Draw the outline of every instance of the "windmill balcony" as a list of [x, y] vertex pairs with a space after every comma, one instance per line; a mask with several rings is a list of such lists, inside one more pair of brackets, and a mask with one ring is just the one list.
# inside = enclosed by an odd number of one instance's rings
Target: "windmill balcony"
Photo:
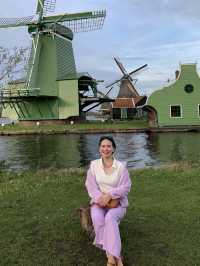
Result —
[[27, 88], [14, 88], [10, 89], [4, 89], [2, 90], [0, 95], [1, 101], [2, 101], [14, 98], [25, 97], [35, 97], [39, 96], [40, 90], [39, 88], [25, 89]]

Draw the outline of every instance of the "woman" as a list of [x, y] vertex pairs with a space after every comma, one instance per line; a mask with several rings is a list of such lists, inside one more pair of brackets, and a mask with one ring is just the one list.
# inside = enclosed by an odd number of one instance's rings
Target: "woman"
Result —
[[[101, 158], [93, 161], [92, 160], [87, 174], [86, 187], [91, 200], [91, 215], [95, 233], [95, 237], [94, 244], [98, 247], [106, 251], [107, 259], [108, 259], [107, 266], [123, 266], [121, 255], [121, 243], [119, 227], [120, 220], [124, 217], [128, 203], [127, 196], [131, 187], [131, 183], [126, 165], [115, 159], [113, 155], [116, 149], [116, 145], [112, 137], [104, 136], [100, 138], [99, 145], [99, 151]], [[110, 206], [114, 202], [112, 207]]]

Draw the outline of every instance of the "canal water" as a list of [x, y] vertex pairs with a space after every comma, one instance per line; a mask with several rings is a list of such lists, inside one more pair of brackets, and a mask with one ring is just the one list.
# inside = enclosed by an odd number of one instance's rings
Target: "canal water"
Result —
[[[62, 135], [18, 136], [0, 137], [0, 167], [3, 167], [7, 169], [19, 170], [53, 168], [61, 168], [84, 167], [88, 166], [90, 160], [98, 158], [98, 141], [102, 134], [72, 134], [66, 135]], [[127, 161], [129, 168], [140, 168], [148, 166], [157, 166], [173, 162], [188, 161], [200, 161], [200, 133], [180, 133], [128, 133], [112, 134], [117, 144], [117, 148], [116, 157], [121, 160]]]

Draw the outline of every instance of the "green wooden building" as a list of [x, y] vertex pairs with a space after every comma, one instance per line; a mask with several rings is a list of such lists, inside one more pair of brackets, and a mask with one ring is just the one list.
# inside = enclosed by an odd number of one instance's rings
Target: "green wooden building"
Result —
[[200, 78], [197, 72], [196, 64], [182, 64], [180, 67], [180, 71], [176, 71], [176, 79], [174, 83], [152, 93], [147, 100], [145, 108], [148, 112], [149, 122], [150, 126], [168, 127], [187, 126], [200, 126]]

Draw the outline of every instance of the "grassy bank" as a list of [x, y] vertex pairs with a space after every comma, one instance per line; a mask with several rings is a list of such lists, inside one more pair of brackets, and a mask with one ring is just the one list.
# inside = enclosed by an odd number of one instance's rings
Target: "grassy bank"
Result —
[[30, 134], [45, 133], [49, 134], [54, 133], [73, 133], [78, 132], [76, 133], [86, 132], [107, 131], [120, 130], [135, 129], [148, 128], [148, 124], [146, 121], [142, 120], [133, 120], [131, 121], [124, 121], [106, 122], [108, 121], [102, 122], [92, 122], [76, 123], [72, 125], [71, 124], [59, 125], [39, 125], [41, 126], [34, 125], [28, 126], [20, 125], [20, 124], [0, 126], [0, 134]]
[[[106, 265], [104, 254], [93, 246], [81, 229], [76, 208], [87, 203], [88, 199], [84, 187], [83, 170], [59, 171], [50, 170], [33, 173], [28, 172], [19, 174], [9, 173], [0, 173], [0, 265], [26, 265], [31, 266], [42, 265], [101, 266]], [[200, 253], [199, 249], [200, 243], [200, 206], [199, 202], [200, 196], [200, 167], [177, 166], [169, 169], [143, 169], [131, 173], [133, 184], [129, 199], [130, 205], [126, 216], [121, 224], [121, 232], [123, 244], [123, 254], [126, 260], [126, 265], [144, 266], [159, 265], [177, 266], [200, 265]]]

